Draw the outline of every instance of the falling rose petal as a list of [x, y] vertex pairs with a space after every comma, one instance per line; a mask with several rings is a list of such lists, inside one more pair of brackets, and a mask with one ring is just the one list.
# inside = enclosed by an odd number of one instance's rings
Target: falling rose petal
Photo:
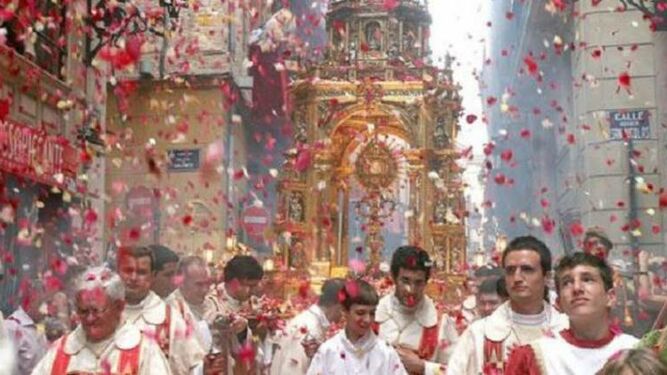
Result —
[[501, 173], [497, 173], [494, 178], [495, 183], [499, 185], [504, 185], [507, 181], [507, 179], [505, 175]]
[[309, 149], [304, 148], [298, 152], [294, 166], [296, 171], [301, 172], [305, 172], [309, 167], [311, 163], [311, 154]]
[[495, 147], [495, 144], [491, 142], [484, 145], [483, 151], [486, 156], [490, 156], [492, 154]]
[[661, 227], [658, 225], [653, 225], [652, 228], [652, 233], [657, 235], [658, 234], [661, 232]]
[[544, 232], [550, 235], [553, 234], [555, 227], [555, 221], [547, 216], [546, 216], [541, 219], [542, 228]]
[[192, 216], [190, 215], [185, 215], [182, 219], [182, 221], [183, 225], [188, 226], [192, 224], [193, 220]]
[[399, 1], [397, 0], [384, 0], [383, 2], [383, 6], [385, 10], [390, 11], [394, 10], [399, 5]]
[[497, 103], [497, 98], [492, 96], [488, 96], [486, 100], [487, 101], [487, 105], [492, 106]]
[[468, 124], [472, 124], [476, 121], [478, 117], [474, 114], [468, 114], [466, 117], [466, 121]]
[[45, 276], [44, 278], [45, 288], [48, 293], [54, 293], [63, 289], [63, 285], [61, 281], [57, 277], [50, 275], [52, 276]]
[[140, 239], [141, 235], [141, 230], [138, 228], [133, 228], [129, 229], [127, 237], [131, 240], [133, 241], [137, 241]]
[[10, 109], [10, 100], [8, 99], [0, 99], [0, 121], [4, 121]]
[[67, 272], [68, 266], [67, 262], [59, 258], [56, 258], [51, 264], [51, 269], [57, 273], [61, 275], [63, 275]]
[[350, 297], [354, 297], [358, 296], [359, 292], [359, 287], [358, 283], [354, 280], [348, 280], [345, 284], [344, 289], [345, 287], [345, 291]]
[[574, 145], [576, 142], [576, 138], [574, 134], [570, 133], [568, 133], [567, 136], [567, 143], [571, 145]]
[[660, 193], [659, 198], [659, 205], [660, 209], [662, 209], [667, 208], [667, 191], [664, 191]]
[[602, 50], [598, 48], [595, 48], [591, 53], [592, 58], [596, 59], [596, 60], [601, 58], [602, 54]]
[[570, 231], [573, 236], [576, 237], [582, 236], [584, 233], [584, 226], [579, 222], [575, 222], [570, 225]]
[[537, 76], [539, 72], [539, 67], [538, 65], [532, 56], [528, 55], [523, 60], [525, 67], [530, 75]]
[[618, 93], [621, 89], [625, 89], [627, 93], [631, 93], [631, 77], [627, 71], [625, 72], [620, 73], [617, 79], [618, 87], [616, 91]]
[[524, 129], [526, 128], [520, 130], [520, 136], [525, 139], [529, 139], [531, 136], [531, 131], [528, 129]]
[[511, 149], [506, 149], [508, 150], [504, 150], [501, 154], [501, 159], [505, 162], [509, 163], [512, 159], [513, 157], [513, 153]]
[[364, 261], [359, 259], [351, 259], [349, 262], [349, 267], [351, 271], [357, 274], [361, 274], [365, 273], [366, 269], [366, 265]]

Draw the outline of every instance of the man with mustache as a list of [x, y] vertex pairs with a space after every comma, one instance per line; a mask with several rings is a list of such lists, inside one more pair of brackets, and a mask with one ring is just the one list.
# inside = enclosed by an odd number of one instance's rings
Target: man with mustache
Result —
[[568, 326], [567, 316], [561, 314], [545, 300], [547, 293], [546, 283], [551, 269], [551, 252], [545, 244], [533, 236], [526, 236], [513, 239], [504, 251], [502, 257], [502, 266], [505, 272], [505, 277], [509, 300], [501, 305], [490, 316], [472, 323], [461, 336], [448, 365], [447, 371], [451, 374], [477, 375], [481, 373], [503, 373], [508, 355], [514, 346], [527, 344], [546, 335], [557, 333]]
[[439, 374], [444, 367], [449, 353], [457, 336], [453, 321], [445, 314], [440, 320], [434, 303], [424, 292], [429, 279], [432, 265], [431, 259], [426, 251], [416, 246], [400, 246], [393, 254], [391, 264], [391, 273], [395, 286], [395, 292], [385, 296], [379, 302], [375, 318], [378, 328], [378, 336], [390, 344], [395, 346], [403, 364], [407, 371], [412, 374]]
[[558, 294], [557, 302], [569, 318], [571, 328], [561, 331], [553, 337], [544, 337], [528, 345], [520, 347], [513, 351], [508, 361], [506, 372], [512, 374], [547, 375], [552, 374], [593, 374], [598, 372], [613, 355], [621, 350], [633, 348], [638, 341], [635, 337], [612, 330], [610, 312], [615, 300], [612, 271], [603, 259], [594, 255], [582, 253], [576, 253], [563, 258], [556, 268], [556, 287]]

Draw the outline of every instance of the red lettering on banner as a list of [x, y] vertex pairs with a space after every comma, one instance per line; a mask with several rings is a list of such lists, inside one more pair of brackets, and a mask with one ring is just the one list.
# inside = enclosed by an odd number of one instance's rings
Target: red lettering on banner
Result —
[[23, 125], [7, 121], [0, 121], [0, 148], [0, 169], [50, 185], [69, 187], [73, 185], [77, 170], [77, 150], [69, 145], [60, 137], [47, 135], [42, 131]]

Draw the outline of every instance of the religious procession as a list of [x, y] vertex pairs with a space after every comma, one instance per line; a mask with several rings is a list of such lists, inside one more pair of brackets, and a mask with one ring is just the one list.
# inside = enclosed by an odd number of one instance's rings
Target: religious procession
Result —
[[393, 375], [667, 375], [667, 80], [667, 0], [0, 0], [0, 375]]

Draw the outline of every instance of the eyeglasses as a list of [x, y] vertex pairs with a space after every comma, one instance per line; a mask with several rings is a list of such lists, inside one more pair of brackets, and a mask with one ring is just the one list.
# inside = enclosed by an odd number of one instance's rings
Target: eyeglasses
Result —
[[88, 309], [82, 309], [76, 308], [76, 312], [79, 317], [82, 318], [90, 316], [95, 317], [99, 317], [107, 313], [111, 308], [111, 306], [107, 306], [106, 308], [102, 309], [93, 309], [95, 308]]

